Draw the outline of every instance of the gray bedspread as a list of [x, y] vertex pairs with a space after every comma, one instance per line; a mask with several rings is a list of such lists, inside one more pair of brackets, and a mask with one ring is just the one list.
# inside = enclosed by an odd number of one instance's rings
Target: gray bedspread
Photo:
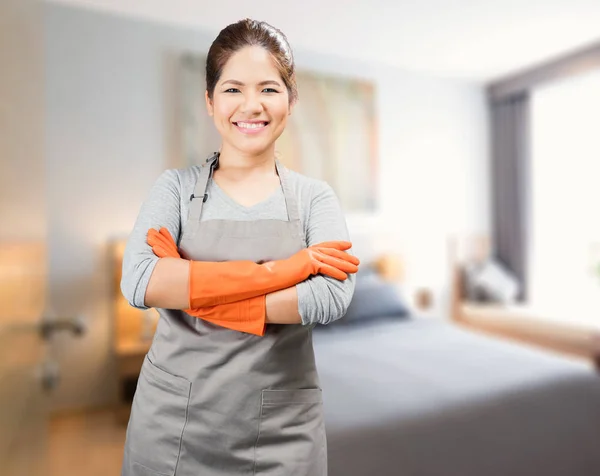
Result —
[[314, 330], [314, 342], [324, 398], [329, 460], [329, 476], [585, 476], [600, 476], [600, 377], [590, 366], [554, 355], [467, 331], [449, 323], [423, 319], [408, 319], [367, 324], [358, 326]]

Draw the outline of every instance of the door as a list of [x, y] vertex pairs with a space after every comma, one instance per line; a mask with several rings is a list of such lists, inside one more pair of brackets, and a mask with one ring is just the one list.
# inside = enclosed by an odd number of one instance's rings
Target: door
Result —
[[0, 8], [0, 471], [3, 476], [34, 476], [49, 475], [46, 453], [47, 431], [47, 395], [56, 381], [54, 369], [46, 357], [46, 343], [55, 329], [64, 328], [70, 321], [45, 319], [47, 276], [44, 137], [43, 31], [42, 2], [35, 0], [1, 0]]
[[[0, 291], [0, 466], [3, 475], [15, 476], [28, 475], [37, 476], [43, 474], [46, 433], [46, 411], [44, 394], [40, 384], [41, 367], [44, 361], [45, 348], [39, 327], [43, 312], [46, 285], [45, 214], [39, 194], [44, 192], [42, 47], [40, 2], [33, 0], [1, 0], [0, 7], [0, 222]], [[31, 180], [34, 188], [36, 197], [28, 196], [25, 183]]]
[[44, 363], [45, 349], [39, 330], [39, 324], [43, 309], [46, 281], [44, 244], [36, 241], [25, 243], [20, 240], [13, 243], [3, 242], [0, 248], [0, 424], [2, 431], [0, 438], [0, 466], [8, 476], [42, 475], [45, 464], [46, 422], [46, 403], [41, 385], [42, 367]]

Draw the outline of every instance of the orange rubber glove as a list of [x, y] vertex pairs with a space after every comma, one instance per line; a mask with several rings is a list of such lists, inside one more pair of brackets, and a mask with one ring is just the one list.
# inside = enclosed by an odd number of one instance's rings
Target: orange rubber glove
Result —
[[236, 302], [209, 307], [185, 310], [186, 313], [225, 328], [241, 332], [262, 336], [266, 329], [266, 294]]
[[[194, 309], [186, 309], [184, 312], [219, 326], [233, 330], [261, 336], [264, 335], [266, 324], [266, 304], [264, 295], [248, 299], [231, 303], [209, 307]], [[164, 239], [158, 236], [157, 230], [151, 229], [148, 234], [148, 242], [152, 247], [154, 254], [161, 258], [167, 257], [176, 258], [181, 258], [176, 245], [172, 239]], [[163, 228], [165, 236], [170, 237], [169, 231]]]
[[[345, 281], [348, 273], [356, 273], [358, 269], [359, 259], [343, 251], [351, 248], [351, 243], [346, 241], [332, 241], [322, 243], [303, 249], [286, 259], [259, 264], [249, 261], [234, 261], [216, 262], [190, 261], [189, 294], [189, 307], [193, 309], [229, 303], [263, 295], [295, 285], [312, 275], [321, 274]], [[150, 228], [147, 239], [148, 244], [159, 252], [171, 252], [178, 249], [168, 230], [164, 227], [158, 232]]]

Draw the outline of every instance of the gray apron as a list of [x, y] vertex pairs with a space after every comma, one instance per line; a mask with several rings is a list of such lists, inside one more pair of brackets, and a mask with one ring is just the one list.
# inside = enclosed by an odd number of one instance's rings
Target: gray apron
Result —
[[[151, 348], [143, 363], [132, 407], [125, 446], [122, 476], [239, 476], [243, 475], [286, 476], [325, 476], [327, 472], [327, 453], [321, 394], [312, 343], [312, 326], [267, 324], [265, 336], [256, 336], [219, 327], [181, 311], [159, 309], [161, 316]], [[188, 259], [207, 261], [248, 260], [260, 262], [287, 258], [306, 246], [299, 217], [297, 201], [289, 187], [286, 168], [276, 161], [276, 165], [286, 203], [289, 221], [269, 219], [256, 221], [200, 220], [208, 183], [218, 159], [218, 153], [203, 165], [194, 191], [188, 219], [180, 243], [180, 251]]]

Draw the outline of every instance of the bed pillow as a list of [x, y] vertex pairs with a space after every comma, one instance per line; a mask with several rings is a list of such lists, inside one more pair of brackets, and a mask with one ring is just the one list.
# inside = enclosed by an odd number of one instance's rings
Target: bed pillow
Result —
[[477, 284], [477, 276], [479, 272], [483, 267], [483, 263], [470, 263], [463, 266], [462, 271], [464, 287], [464, 294], [462, 297], [471, 302], [484, 302], [488, 300], [484, 292]]
[[493, 259], [488, 259], [475, 268], [468, 270], [467, 291], [468, 296], [471, 300], [493, 302], [505, 304], [513, 303], [517, 300], [520, 290], [519, 282], [515, 275], [499, 262]]
[[368, 269], [365, 271], [359, 271], [356, 276], [356, 281], [354, 295], [345, 315], [333, 324], [346, 325], [355, 324], [393, 318], [405, 318], [409, 316], [409, 307], [405, 302], [395, 285], [382, 279], [375, 271]]

